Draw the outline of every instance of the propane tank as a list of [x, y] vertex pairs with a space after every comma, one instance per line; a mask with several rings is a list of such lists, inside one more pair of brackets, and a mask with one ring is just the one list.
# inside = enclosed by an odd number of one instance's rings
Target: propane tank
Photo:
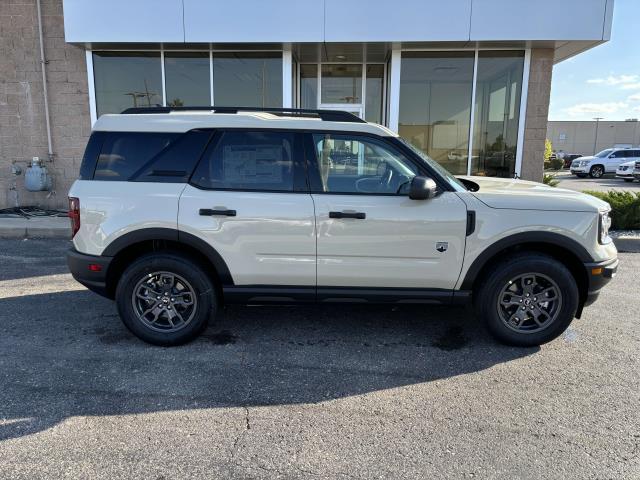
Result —
[[38, 191], [50, 191], [52, 184], [52, 179], [48, 172], [46, 167], [42, 166], [42, 163], [39, 157], [33, 157], [31, 164], [26, 170], [25, 177], [25, 188], [29, 191], [35, 192]]

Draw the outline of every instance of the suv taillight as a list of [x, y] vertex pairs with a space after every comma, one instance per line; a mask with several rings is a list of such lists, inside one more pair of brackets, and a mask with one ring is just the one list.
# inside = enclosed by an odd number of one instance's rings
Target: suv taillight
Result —
[[69, 208], [68, 215], [71, 222], [72, 234], [71, 238], [73, 238], [80, 228], [80, 202], [79, 198], [75, 197], [69, 197]]

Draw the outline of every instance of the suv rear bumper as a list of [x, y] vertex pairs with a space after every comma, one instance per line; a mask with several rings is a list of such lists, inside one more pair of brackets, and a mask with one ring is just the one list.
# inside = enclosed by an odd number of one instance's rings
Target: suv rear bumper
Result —
[[103, 296], [108, 297], [107, 287], [106, 282], [108, 269], [113, 257], [98, 256], [90, 255], [81, 253], [72, 248], [67, 253], [67, 263], [70, 271], [75, 280], [87, 287], [89, 289]]
[[603, 262], [593, 263], [585, 263], [585, 267], [587, 271], [588, 285], [587, 295], [584, 306], [587, 306], [593, 303], [597, 298], [601, 290], [610, 282], [617, 272], [619, 262], [617, 257]]

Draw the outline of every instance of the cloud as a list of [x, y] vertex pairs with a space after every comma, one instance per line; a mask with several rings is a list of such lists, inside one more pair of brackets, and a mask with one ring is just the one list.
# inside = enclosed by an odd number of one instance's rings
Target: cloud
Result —
[[575, 117], [587, 114], [613, 114], [620, 110], [628, 107], [628, 104], [621, 102], [607, 102], [603, 103], [584, 103], [575, 105], [566, 109], [568, 114]]
[[632, 95], [627, 98], [627, 101], [632, 102], [640, 102], [640, 93], [637, 93]]
[[640, 89], [640, 82], [636, 82], [634, 83], [630, 83], [622, 85], [621, 86], [622, 89], [625, 90], [636, 90]]
[[604, 84], [610, 86], [616, 86], [620, 85], [623, 89], [625, 85], [637, 83], [639, 79], [639, 75], [623, 75], [618, 76], [610, 75], [606, 78], [600, 78], [588, 79], [586, 83], [593, 84]]

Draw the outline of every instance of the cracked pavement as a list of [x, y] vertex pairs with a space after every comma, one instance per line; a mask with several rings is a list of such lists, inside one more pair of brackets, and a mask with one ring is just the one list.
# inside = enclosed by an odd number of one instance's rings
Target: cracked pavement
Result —
[[210, 478], [575, 478], [640, 478], [640, 332], [637, 287], [640, 283], [640, 254], [621, 254], [620, 272], [598, 301], [561, 338], [540, 348], [524, 349], [501, 346], [485, 334], [468, 310], [455, 308], [328, 305], [300, 307], [228, 307], [198, 341], [186, 346], [167, 349], [146, 345], [128, 333], [118, 318], [114, 304], [86, 290], [68, 276], [63, 256], [69, 242], [56, 240], [3, 241], [0, 249], [0, 478], [165, 479]]

